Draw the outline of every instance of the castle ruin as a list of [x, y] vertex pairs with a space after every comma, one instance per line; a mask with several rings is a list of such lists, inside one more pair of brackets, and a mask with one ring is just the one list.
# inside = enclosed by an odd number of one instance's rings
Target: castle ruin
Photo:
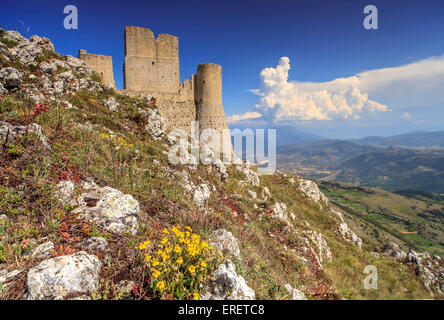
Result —
[[[190, 125], [192, 121], [199, 121], [200, 131], [207, 129], [214, 129], [222, 136], [223, 130], [228, 128], [222, 102], [222, 67], [212, 63], [202, 64], [198, 66], [196, 75], [191, 75], [189, 80], [180, 83], [179, 42], [177, 37], [166, 34], [159, 34], [157, 39], [149, 28], [126, 26], [125, 31], [124, 94], [136, 96], [156, 97], [158, 108], [161, 115], [170, 129], [177, 128], [190, 133]], [[105, 85], [115, 88], [111, 57], [89, 54], [84, 50], [79, 50], [79, 59], [83, 60], [102, 76]]]

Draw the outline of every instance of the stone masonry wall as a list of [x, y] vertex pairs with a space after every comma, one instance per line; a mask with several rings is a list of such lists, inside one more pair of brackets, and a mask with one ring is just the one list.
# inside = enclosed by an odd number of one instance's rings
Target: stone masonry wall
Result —
[[124, 93], [133, 96], [143, 96], [151, 99], [152, 97], [156, 98], [157, 102], [156, 104], [161, 115], [165, 120], [166, 124], [169, 129], [173, 129], [175, 128], [183, 130], [190, 134], [191, 132], [191, 122], [196, 120], [196, 108], [194, 98], [194, 76], [191, 76], [191, 80], [185, 80], [183, 84], [180, 85], [177, 91], [172, 93], [166, 92], [157, 92], [152, 90], [146, 91], [142, 91], [124, 90]]
[[150, 29], [139, 27], [125, 27], [125, 52], [124, 75], [124, 89], [132, 91], [145, 91], [168, 92], [178, 92], [180, 83], [178, 44], [178, 38], [167, 34], [160, 34], [156, 40], [153, 33]]
[[78, 58], [84, 61], [93, 69], [102, 76], [103, 82], [104, 85], [110, 87], [115, 88], [115, 83], [113, 75], [113, 66], [112, 57], [108, 56], [93, 54], [89, 54], [84, 50], [79, 50]]

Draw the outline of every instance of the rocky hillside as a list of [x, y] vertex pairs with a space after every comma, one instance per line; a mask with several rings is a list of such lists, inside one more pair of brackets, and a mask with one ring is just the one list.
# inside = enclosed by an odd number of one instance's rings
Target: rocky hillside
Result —
[[[131, 98], [101, 86], [100, 76], [79, 59], [56, 54], [50, 40], [36, 36], [26, 39], [17, 32], [0, 30], [0, 298], [5, 299], [333, 299], [427, 298], [440, 296], [443, 286], [441, 258], [423, 254], [392, 254], [401, 250], [393, 246], [375, 254], [349, 227], [341, 212], [333, 207], [313, 182], [278, 173], [260, 177], [251, 165], [235, 158], [230, 164], [224, 164], [208, 152], [208, 164], [190, 165], [170, 165], [167, 155], [178, 140], [167, 131], [153, 99]], [[378, 289], [365, 290], [363, 284], [367, 264], [378, 268]]]

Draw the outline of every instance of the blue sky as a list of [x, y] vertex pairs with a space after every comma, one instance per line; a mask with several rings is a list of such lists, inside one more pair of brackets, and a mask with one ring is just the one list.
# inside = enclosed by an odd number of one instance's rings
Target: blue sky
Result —
[[[124, 52], [123, 39], [124, 25], [147, 26], [155, 33], [169, 33], [179, 37], [182, 81], [194, 73], [199, 63], [215, 62], [223, 66], [223, 101], [227, 116], [252, 115], [259, 118], [242, 120], [254, 124], [256, 120], [267, 123], [272, 127], [288, 123], [304, 131], [334, 138], [354, 138], [369, 135], [388, 135], [417, 130], [439, 130], [443, 128], [444, 110], [444, 95], [439, 88], [444, 86], [444, 70], [441, 74], [444, 51], [444, 0], [415, 1], [402, 0], [380, 1], [364, 1], [356, 0], [342, 1], [320, 0], [300, 1], [227, 0], [221, 1], [126, 1], [11, 1], [0, 13], [0, 25], [5, 28], [23, 31], [21, 22], [30, 29], [28, 36], [36, 34], [51, 38], [58, 52], [76, 56], [80, 47], [90, 52], [113, 56], [116, 84], [121, 89]], [[69, 4], [77, 5], [79, 12], [79, 30], [65, 30], [63, 26], [63, 7]], [[363, 29], [364, 7], [373, 3], [378, 9], [378, 30]], [[281, 78], [271, 86], [266, 80], [279, 74]], [[333, 80], [340, 78], [348, 79], [343, 84]], [[414, 73], [426, 70], [418, 79]], [[420, 62], [430, 58], [435, 59], [430, 63]], [[362, 101], [350, 107], [351, 101]], [[354, 81], [356, 74], [360, 81]]]

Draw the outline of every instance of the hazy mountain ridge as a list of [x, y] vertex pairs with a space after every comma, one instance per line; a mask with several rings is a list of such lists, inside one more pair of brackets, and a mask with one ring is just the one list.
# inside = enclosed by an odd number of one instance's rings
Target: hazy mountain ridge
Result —
[[[393, 190], [405, 189], [420, 190], [438, 193], [444, 193], [444, 149], [441, 149], [444, 138], [444, 132], [417, 132], [385, 138], [379, 137], [370, 137], [358, 140], [327, 140], [312, 142], [307, 142], [284, 146], [278, 148], [278, 168], [283, 171], [299, 174], [311, 178], [315, 178], [330, 181], [334, 180], [353, 183], [365, 186], [370, 186]], [[396, 142], [405, 146], [383, 146], [390, 142]]]

